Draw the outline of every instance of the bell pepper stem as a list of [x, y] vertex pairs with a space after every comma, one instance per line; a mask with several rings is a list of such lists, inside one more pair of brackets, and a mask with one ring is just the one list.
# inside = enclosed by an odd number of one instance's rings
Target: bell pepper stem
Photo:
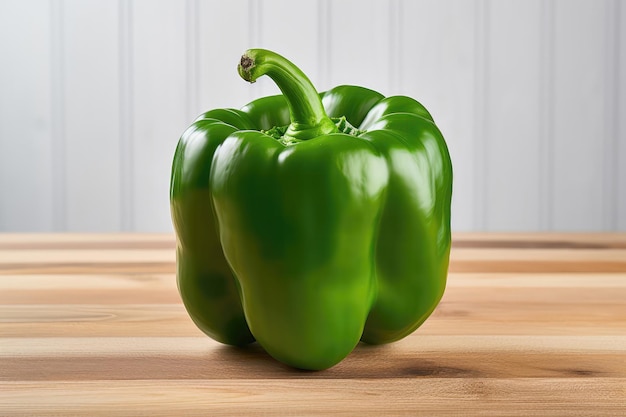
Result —
[[250, 49], [244, 53], [238, 66], [239, 75], [245, 80], [252, 83], [262, 75], [268, 75], [277, 85], [288, 102], [291, 123], [285, 133], [285, 139], [303, 140], [307, 140], [322, 135], [337, 132], [337, 128], [324, 109], [320, 96], [307, 76], [294, 64], [280, 55], [266, 49]]

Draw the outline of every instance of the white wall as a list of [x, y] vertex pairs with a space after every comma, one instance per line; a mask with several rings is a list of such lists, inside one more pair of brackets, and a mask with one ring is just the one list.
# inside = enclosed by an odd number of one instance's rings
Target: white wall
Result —
[[412, 95], [430, 109], [448, 141], [455, 167], [453, 230], [626, 230], [626, 2], [618, 0], [310, 0], [303, 2], [284, 0], [119, 0], [0, 0], [0, 231], [170, 231], [168, 192], [171, 159], [179, 135], [198, 113], [216, 107], [240, 107], [253, 98], [278, 92], [268, 78], [249, 86], [235, 73], [239, 56], [250, 47], [274, 49], [297, 63], [321, 90], [343, 83], [364, 85], [386, 94]]

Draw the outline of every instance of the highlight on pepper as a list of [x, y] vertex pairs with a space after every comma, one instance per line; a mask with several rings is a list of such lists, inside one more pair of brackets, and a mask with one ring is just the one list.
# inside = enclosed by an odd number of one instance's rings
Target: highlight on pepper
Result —
[[199, 116], [181, 136], [173, 160], [170, 191], [171, 215], [177, 238], [177, 284], [184, 306], [197, 327], [218, 342], [241, 346], [257, 341], [272, 357], [292, 367], [314, 370], [330, 368], [348, 356], [359, 343], [382, 344], [397, 341], [414, 332], [436, 308], [445, 290], [451, 242], [450, 224], [452, 185], [452, 166], [446, 143], [429, 112], [418, 101], [406, 96], [388, 96], [360, 86], [342, 85], [319, 94], [304, 73], [289, 60], [267, 49], [246, 50], [237, 68], [241, 77], [251, 83], [265, 74], [277, 84], [282, 94], [257, 99], [239, 109], [212, 109]]

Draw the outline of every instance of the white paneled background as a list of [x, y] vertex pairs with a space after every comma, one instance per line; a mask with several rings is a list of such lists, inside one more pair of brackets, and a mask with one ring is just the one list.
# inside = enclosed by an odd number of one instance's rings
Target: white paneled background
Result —
[[300, 2], [285, 0], [0, 0], [0, 231], [170, 231], [168, 191], [171, 159], [179, 136], [196, 115], [214, 107], [240, 107], [254, 98], [279, 92], [267, 78], [249, 86], [235, 72], [240, 55], [249, 47], [264, 47], [282, 53], [300, 66], [321, 91], [339, 84], [360, 84], [387, 94], [407, 94], [419, 100], [432, 112], [449, 144], [454, 167], [453, 230], [542, 231], [626, 230], [626, 0], [309, 0]]

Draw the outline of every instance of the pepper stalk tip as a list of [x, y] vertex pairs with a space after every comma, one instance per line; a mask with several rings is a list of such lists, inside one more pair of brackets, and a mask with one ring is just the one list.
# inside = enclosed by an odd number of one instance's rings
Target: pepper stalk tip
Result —
[[251, 83], [255, 82], [252, 75], [252, 69], [255, 65], [255, 60], [246, 54], [244, 54], [241, 58], [240, 62], [238, 66], [238, 72], [241, 77], [245, 80]]

